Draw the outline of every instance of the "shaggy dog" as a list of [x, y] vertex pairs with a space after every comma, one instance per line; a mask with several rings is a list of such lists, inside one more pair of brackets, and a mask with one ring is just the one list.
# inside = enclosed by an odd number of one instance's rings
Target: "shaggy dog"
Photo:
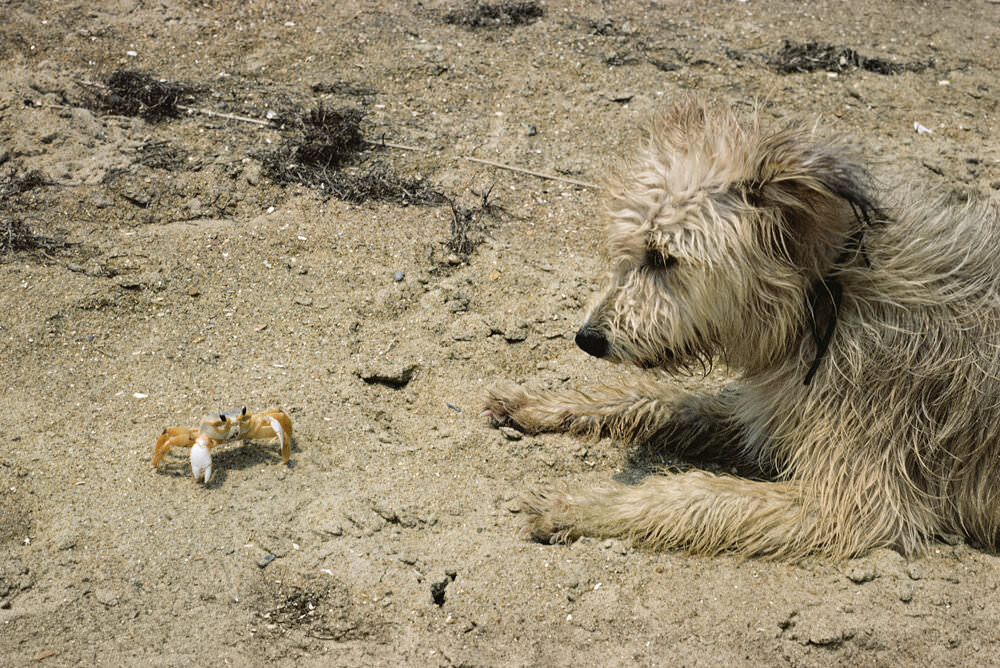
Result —
[[622, 537], [648, 546], [793, 558], [815, 553], [849, 557], [883, 545], [909, 554], [939, 534], [962, 534], [983, 547], [1000, 546], [1000, 220], [995, 207], [968, 202], [950, 208], [944, 196], [930, 198], [915, 190], [877, 195], [863, 166], [844, 150], [801, 128], [765, 129], [755, 115], [747, 119], [688, 100], [651, 121], [645, 146], [610, 184], [607, 249], [612, 271], [575, 338], [580, 348], [598, 358], [674, 373], [722, 362], [737, 379], [720, 392], [690, 393], [662, 378], [583, 391], [542, 392], [501, 385], [489, 391], [484, 416], [529, 432], [555, 431], [653, 444], [679, 456], [725, 460], [753, 473], [744, 478], [695, 470], [651, 476], [637, 486], [560, 484], [532, 492], [521, 502], [534, 538], [564, 542], [583, 535]]

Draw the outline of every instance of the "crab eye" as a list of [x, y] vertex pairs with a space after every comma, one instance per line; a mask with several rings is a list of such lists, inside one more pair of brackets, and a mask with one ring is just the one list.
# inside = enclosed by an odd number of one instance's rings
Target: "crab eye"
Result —
[[645, 261], [647, 266], [653, 269], [661, 270], [670, 268], [677, 263], [677, 258], [656, 248], [647, 248]]
[[225, 415], [221, 414], [219, 416], [221, 422], [224, 423], [228, 420], [227, 419]]

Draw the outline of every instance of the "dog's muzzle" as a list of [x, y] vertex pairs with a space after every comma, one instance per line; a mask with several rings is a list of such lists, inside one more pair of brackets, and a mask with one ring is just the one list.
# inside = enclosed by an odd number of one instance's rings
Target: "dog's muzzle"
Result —
[[602, 358], [608, 355], [610, 345], [607, 339], [598, 331], [585, 324], [577, 333], [575, 337], [575, 343], [583, 350], [589, 354], [598, 358]]

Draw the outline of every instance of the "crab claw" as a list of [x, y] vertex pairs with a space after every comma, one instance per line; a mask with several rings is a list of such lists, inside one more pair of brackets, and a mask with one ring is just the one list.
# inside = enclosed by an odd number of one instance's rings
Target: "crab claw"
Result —
[[212, 471], [210, 451], [206, 444], [196, 442], [191, 448], [190, 453], [191, 468], [195, 481], [203, 481], [207, 484], [210, 480]]

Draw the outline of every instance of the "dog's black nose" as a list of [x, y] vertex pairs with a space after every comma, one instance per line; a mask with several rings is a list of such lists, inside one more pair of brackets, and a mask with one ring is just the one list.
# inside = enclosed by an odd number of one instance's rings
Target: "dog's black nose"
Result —
[[608, 354], [609, 344], [602, 334], [596, 330], [592, 329], [585, 325], [577, 333], [575, 337], [575, 343], [583, 350], [594, 357], [603, 358]]

